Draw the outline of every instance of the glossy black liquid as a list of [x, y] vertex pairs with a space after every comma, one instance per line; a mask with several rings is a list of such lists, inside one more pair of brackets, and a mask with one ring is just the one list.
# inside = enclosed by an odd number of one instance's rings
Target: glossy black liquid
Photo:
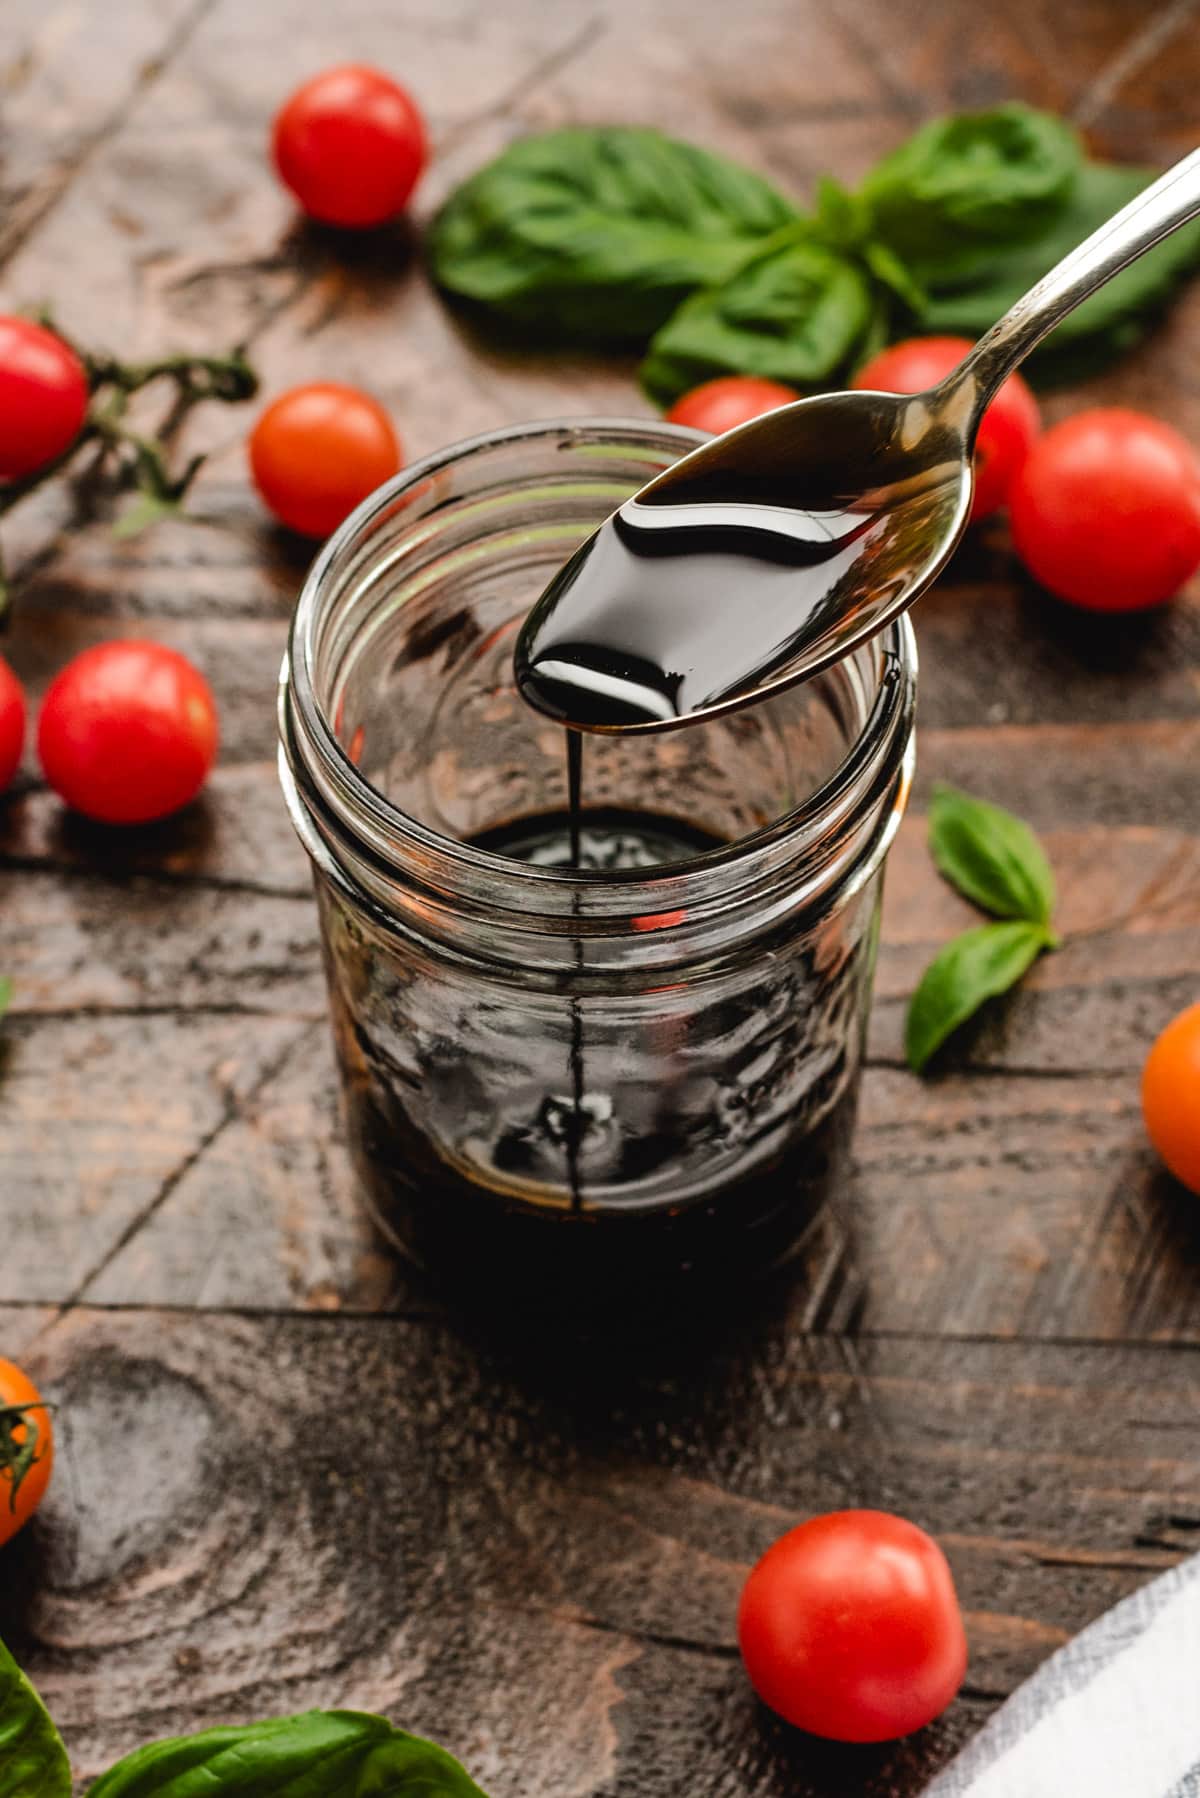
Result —
[[577, 732], [567, 731], [566, 738], [568, 809], [570, 838], [570, 866], [578, 867], [581, 861], [582, 771], [583, 739]]
[[[535, 814], [484, 831], [469, 839], [473, 847], [537, 866], [562, 869], [578, 867], [591, 872], [622, 873], [671, 864], [722, 846], [722, 838], [686, 820], [619, 808], [582, 806], [577, 813], [571, 809]], [[569, 732], [569, 741], [580, 742], [577, 734]]]
[[550, 1312], [583, 1322], [603, 1319], [619, 1328], [634, 1315], [656, 1319], [698, 1305], [724, 1306], [744, 1282], [781, 1266], [799, 1250], [809, 1226], [845, 1176], [857, 1097], [855, 1082], [809, 1130], [799, 1131], [777, 1158], [747, 1178], [725, 1183], [694, 1204], [637, 1212], [580, 1208], [554, 1210], [521, 1203], [504, 1189], [464, 1178], [439, 1157], [413, 1115], [395, 1096], [355, 1081], [348, 1089], [347, 1120], [356, 1167], [374, 1212], [387, 1234], [449, 1291], [519, 1323], [531, 1312]]
[[[568, 1177], [572, 1211], [582, 1210], [583, 1199], [580, 1169], [580, 1152], [586, 1125], [582, 1008], [578, 996], [570, 1001], [570, 1048], [569, 1052], [573, 1107], [567, 1143]], [[579, 868], [582, 857], [582, 771], [583, 739], [576, 731], [566, 731], [566, 742], [570, 867]], [[577, 937], [575, 944], [576, 966], [582, 968], [582, 941]]]
[[680, 507], [681, 519], [666, 529], [648, 507], [636, 506], [620, 511], [568, 562], [547, 591], [544, 613], [531, 639], [523, 637], [516, 664], [517, 682], [525, 698], [548, 716], [588, 727], [612, 728], [682, 717], [721, 697], [732, 669], [741, 669], [748, 633], [767, 642], [767, 653], [754, 665], [757, 678], [790, 661], [802, 644], [820, 633], [831, 611], [840, 608], [839, 579], [856, 562], [857, 546], [872, 520], [838, 513], [822, 516], [815, 536], [803, 538], [720, 523], [720, 508]]
[[670, 724], [753, 691], [759, 684], [851, 640], [860, 624], [910, 586], [954, 514], [958, 489], [953, 482], [934, 481], [921, 491], [880, 504], [806, 500], [769, 471], [677, 478], [623, 505], [559, 571], [525, 621], [514, 657], [515, 681], [526, 700], [545, 715], [583, 729], [614, 730]]
[[[335, 1027], [344, 1042], [350, 1141], [375, 1212], [387, 1231], [423, 1264], [485, 1301], [493, 1284], [495, 1300], [570, 1310], [627, 1302], [641, 1309], [663, 1308], [779, 1262], [791, 1253], [842, 1164], [852, 1125], [856, 1084], [839, 1057], [797, 1109], [796, 1126], [775, 1155], [759, 1160], [752, 1175], [714, 1183], [682, 1204], [668, 1196], [651, 1206], [628, 1207], [588, 1189], [598, 1147], [607, 1188], [619, 1190], [651, 1170], [666, 1174], [676, 1162], [694, 1171], [696, 1145], [684, 1132], [721, 1130], [711, 1109], [689, 1105], [686, 1040], [677, 1041], [652, 1103], [653, 1127], [639, 1112], [614, 1161], [603, 1147], [605, 1120], [627, 1103], [619, 1085], [611, 1092], [590, 1090], [588, 1075], [588, 1013], [577, 995], [571, 998], [569, 1040], [546, 1038], [540, 1086], [523, 1118], [500, 1129], [489, 1147], [490, 1168], [452, 1166], [421, 1121], [428, 1114], [418, 1091], [410, 1094], [376, 1058], [373, 1044], [335, 992]], [[587, 808], [515, 820], [475, 838], [475, 846], [538, 865], [616, 871], [658, 866], [717, 847], [720, 840], [687, 822], [653, 815]], [[423, 1079], [444, 1086], [457, 1078], [452, 1044], [443, 1070], [433, 1043]], [[570, 1202], [540, 1197], [555, 1161]], [[753, 990], [737, 1002], [749, 1020], [762, 1000]], [[464, 1126], [477, 1132], [478, 1118], [464, 1118]]]

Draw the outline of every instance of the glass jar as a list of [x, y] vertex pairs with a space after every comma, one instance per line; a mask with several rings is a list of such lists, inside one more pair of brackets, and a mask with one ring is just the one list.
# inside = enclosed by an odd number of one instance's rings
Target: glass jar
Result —
[[[294, 823], [312, 860], [351, 1147], [366, 1195], [384, 1231], [415, 1258], [459, 1285], [517, 1303], [664, 1302], [785, 1259], [835, 1178], [849, 1138], [870, 998], [885, 856], [903, 812], [912, 773], [916, 654], [908, 621], [898, 622], [826, 674], [770, 701], [705, 724], [651, 736], [585, 738], [582, 796], [605, 865], [573, 870], [551, 851], [566, 803], [565, 734], [519, 699], [510, 673], [515, 632], [550, 574], [630, 493], [699, 440], [695, 433], [647, 422], [573, 421], [525, 426], [459, 444], [408, 469], [361, 506], [318, 557], [299, 600], [281, 686], [281, 778]], [[496, 852], [524, 832], [531, 861]]]

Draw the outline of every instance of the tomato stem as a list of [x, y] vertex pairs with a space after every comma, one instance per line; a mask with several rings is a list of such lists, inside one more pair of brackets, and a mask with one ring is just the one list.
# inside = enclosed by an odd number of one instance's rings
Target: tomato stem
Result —
[[[26, 1477], [39, 1459], [38, 1449], [42, 1433], [36, 1420], [31, 1414], [36, 1411], [50, 1412], [55, 1407], [46, 1401], [35, 1400], [24, 1403], [0, 1406], [0, 1482], [7, 1478], [11, 1483], [8, 1508], [15, 1515], [19, 1491]], [[21, 1433], [20, 1441], [17, 1435], [19, 1429]]]
[[[127, 536], [156, 517], [178, 510], [205, 458], [194, 454], [177, 474], [171, 473], [167, 445], [193, 405], [212, 400], [234, 405], [255, 396], [259, 380], [241, 344], [224, 355], [177, 354], [140, 363], [126, 363], [104, 352], [87, 352], [71, 342], [46, 311], [36, 321], [71, 345], [84, 365], [93, 402], [82, 431], [65, 451], [28, 475], [0, 485], [0, 518], [67, 467], [86, 444], [99, 444], [101, 461], [107, 462], [115, 491], [136, 491], [144, 497], [140, 505], [117, 522], [118, 533]], [[165, 418], [156, 433], [148, 437], [130, 430], [122, 421], [130, 397], [157, 382], [169, 383], [175, 390]], [[0, 630], [5, 624], [12, 595], [0, 554]]]

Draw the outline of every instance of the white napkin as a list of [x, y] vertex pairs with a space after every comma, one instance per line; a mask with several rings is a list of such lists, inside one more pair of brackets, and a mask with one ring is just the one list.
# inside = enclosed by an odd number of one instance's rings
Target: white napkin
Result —
[[926, 1798], [1200, 1798], [1200, 1555], [1147, 1584], [1096, 1621], [1046, 1663], [1001, 1708], [984, 1729], [927, 1790]]

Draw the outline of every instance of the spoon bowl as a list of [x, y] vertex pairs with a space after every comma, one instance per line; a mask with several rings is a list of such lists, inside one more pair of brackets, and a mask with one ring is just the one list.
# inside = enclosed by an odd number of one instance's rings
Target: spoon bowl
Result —
[[858, 391], [802, 399], [704, 444], [658, 475], [614, 514], [559, 572], [524, 624], [516, 656], [516, 681], [529, 703], [555, 719], [590, 731], [656, 731], [725, 712], [818, 673], [882, 628], [937, 577], [962, 534], [970, 509], [973, 476], [961, 425], [930, 398]]

